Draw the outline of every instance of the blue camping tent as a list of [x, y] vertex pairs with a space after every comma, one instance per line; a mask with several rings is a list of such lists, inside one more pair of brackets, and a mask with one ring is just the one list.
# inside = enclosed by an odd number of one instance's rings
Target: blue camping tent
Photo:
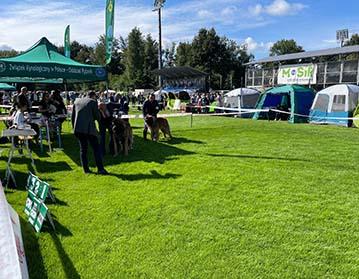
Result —
[[[288, 122], [293, 123], [297, 123], [306, 122], [308, 118], [310, 108], [312, 104], [314, 97], [314, 93], [312, 89], [304, 87], [297, 85], [287, 85], [283, 86], [272, 88], [266, 91], [261, 95], [257, 105], [255, 109], [278, 109], [283, 110], [288, 112], [289, 117]], [[254, 120], [265, 118], [267, 113], [263, 112], [257, 112], [252, 116]]]
[[353, 116], [353, 112], [356, 108], [358, 103], [359, 91], [359, 86], [354, 85], [350, 84], [338, 84], [326, 88], [318, 92], [315, 98], [312, 106], [310, 112], [309, 122], [319, 124], [333, 124], [343, 126], [351, 126], [351, 122], [348, 118]]

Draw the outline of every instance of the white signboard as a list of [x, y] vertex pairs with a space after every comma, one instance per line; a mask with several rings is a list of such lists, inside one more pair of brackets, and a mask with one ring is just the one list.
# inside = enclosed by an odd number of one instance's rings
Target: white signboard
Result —
[[13, 279], [24, 279], [29, 278], [27, 268], [25, 255], [21, 233], [20, 224], [19, 219], [17, 214], [8, 204], [6, 200], [2, 185], [0, 184], [0, 278]]
[[288, 65], [280, 66], [278, 72], [278, 84], [299, 84], [303, 85], [316, 84], [317, 80], [316, 78], [317, 76], [317, 65], [315, 64], [302, 64], [300, 65]]

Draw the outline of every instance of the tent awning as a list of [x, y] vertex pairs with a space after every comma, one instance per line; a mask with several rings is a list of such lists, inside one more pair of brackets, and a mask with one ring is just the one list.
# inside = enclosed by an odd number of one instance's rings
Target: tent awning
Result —
[[11, 91], [16, 91], [16, 87], [10, 85], [6, 83], [0, 83], [0, 90]]
[[[58, 52], [57, 48], [47, 40], [48, 39], [44, 37], [29, 49], [23, 53], [17, 56], [9, 58], [4, 58], [0, 59], [0, 80], [5, 81], [9, 81], [13, 78], [27, 82], [45, 82], [45, 80], [49, 80], [53, 79], [58, 81], [62, 80], [62, 82], [82, 82], [103, 81], [107, 80], [107, 72], [105, 67], [98, 65], [91, 65], [83, 64], [66, 57]], [[55, 80], [51, 83], [57, 83]]]

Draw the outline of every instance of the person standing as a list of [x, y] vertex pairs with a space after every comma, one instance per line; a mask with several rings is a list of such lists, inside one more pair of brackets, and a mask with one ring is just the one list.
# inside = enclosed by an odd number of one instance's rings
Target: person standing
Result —
[[30, 111], [31, 107], [31, 103], [28, 98], [27, 95], [27, 91], [28, 93], [27, 87], [22, 87], [19, 94], [17, 95], [16, 96], [14, 104], [15, 103], [18, 107], [22, 107], [26, 110], [24, 111]]
[[98, 107], [96, 93], [91, 90], [85, 97], [76, 99], [73, 106], [72, 120], [72, 124], [74, 131], [74, 133], [78, 140], [80, 145], [80, 157], [82, 166], [85, 173], [91, 173], [90, 168], [89, 170], [87, 153], [88, 149], [88, 144], [90, 144], [93, 150], [94, 155], [96, 164], [98, 170], [98, 174], [106, 175], [109, 174], [104, 168], [103, 164], [97, 136], [98, 136], [98, 130], [97, 132], [95, 121], [100, 121], [100, 113]]
[[[155, 99], [155, 94], [153, 93], [151, 93], [148, 99], [144, 102], [142, 110], [143, 116], [144, 120], [145, 119], [147, 115], [156, 117], [157, 119], [157, 115], [159, 111], [159, 105], [157, 101]], [[146, 140], [147, 138], [147, 134], [148, 128], [146, 122], [144, 122], [143, 138]]]

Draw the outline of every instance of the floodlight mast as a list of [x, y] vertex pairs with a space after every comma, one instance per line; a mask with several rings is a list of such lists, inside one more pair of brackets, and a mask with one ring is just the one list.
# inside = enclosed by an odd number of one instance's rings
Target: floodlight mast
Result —
[[[159, 25], [158, 23], [159, 29], [158, 50], [158, 69], [161, 70], [162, 68], [162, 51], [161, 26], [161, 8], [164, 6], [165, 0], [155, 0], [154, 4], [154, 8], [153, 11], [158, 11], [158, 19]], [[161, 90], [162, 86], [162, 79], [160, 74], [159, 76], [159, 87]]]
[[341, 42], [340, 43], [341, 48], [342, 47], [344, 46], [344, 42], [349, 39], [349, 34], [348, 29], [344, 29], [340, 30], [337, 30], [336, 33], [336, 37], [337, 41]]

